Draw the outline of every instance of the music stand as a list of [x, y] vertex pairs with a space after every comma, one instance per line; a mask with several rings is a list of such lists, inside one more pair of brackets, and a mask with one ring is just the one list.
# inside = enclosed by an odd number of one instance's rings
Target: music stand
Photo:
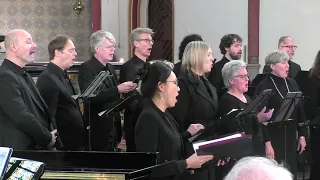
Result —
[[[122, 98], [113, 104], [113, 106], [109, 109], [103, 111], [99, 113], [98, 114], [99, 117], [107, 116], [113, 113], [116, 113], [122, 111], [127, 105], [129, 103], [136, 99], [139, 96], [137, 91], [135, 91], [135, 92], [124, 98]], [[115, 129], [115, 117], [116, 116], [112, 115], [112, 132], [113, 138], [114, 138], [116, 134]], [[115, 148], [114, 139], [112, 139], [112, 148], [116, 149]]]
[[104, 87], [102, 85], [105, 79], [112, 76], [109, 71], [101, 71], [93, 80], [83, 93], [79, 95], [73, 96], [72, 97], [76, 100], [80, 100], [83, 102], [81, 103], [87, 102], [88, 104], [88, 124], [87, 128], [88, 132], [88, 148], [90, 152], [91, 150], [91, 124], [90, 103], [90, 99], [97, 96], [101, 91]]
[[287, 163], [287, 153], [286, 151], [287, 147], [286, 142], [287, 144], [287, 134], [286, 136], [287, 130], [287, 124], [285, 124], [293, 119], [290, 119], [292, 113], [302, 97], [302, 92], [298, 91], [300, 92], [288, 92], [283, 101], [281, 104], [280, 108], [277, 113], [274, 119], [271, 123], [279, 123], [281, 124], [279, 125], [284, 127], [284, 143], [285, 159], [285, 163]]

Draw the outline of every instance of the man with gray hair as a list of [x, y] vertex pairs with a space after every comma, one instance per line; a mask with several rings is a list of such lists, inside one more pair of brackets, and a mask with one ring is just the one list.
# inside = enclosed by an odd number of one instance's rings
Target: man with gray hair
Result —
[[[128, 93], [136, 88], [136, 83], [130, 82], [130, 81], [119, 84], [117, 78], [114, 67], [108, 62], [112, 61], [116, 46], [116, 41], [113, 35], [109, 32], [103, 30], [99, 30], [91, 35], [90, 40], [90, 47], [93, 54], [92, 58], [82, 64], [79, 69], [78, 80], [81, 92], [85, 91], [95, 77], [102, 71], [109, 71], [112, 77], [107, 78], [104, 82], [104, 88], [97, 96], [90, 99], [90, 104], [85, 102], [84, 112], [84, 116], [86, 124], [90, 129], [91, 131], [89, 139], [88, 148], [92, 150], [113, 151], [121, 139], [121, 126], [119, 113], [115, 113], [111, 116], [105, 117], [99, 117], [98, 113], [110, 108], [115, 101], [119, 100], [121, 93]], [[117, 119], [113, 125], [113, 118]], [[89, 122], [89, 117], [90, 119], [90, 125]]]
[[227, 175], [224, 180], [292, 180], [292, 174], [286, 169], [281, 165], [279, 165], [276, 161], [272, 160], [262, 157], [245, 157], [241, 159], [240, 159], [231, 170]]
[[[294, 59], [295, 51], [297, 47], [294, 42], [293, 38], [289, 36], [281, 36], [278, 42], [278, 49], [288, 54], [289, 58], [288, 65], [289, 63], [289, 77], [294, 78], [295, 78], [297, 74], [301, 71], [301, 66], [298, 64], [292, 61], [293, 57]], [[271, 69], [269, 65], [267, 64], [264, 66], [263, 73], [267, 73], [271, 72]]]
[[[153, 40], [152, 37], [154, 33], [152, 29], [148, 28], [142, 28], [140, 27], [133, 30], [130, 35], [130, 40], [133, 50], [133, 57], [123, 64], [120, 72], [120, 82], [133, 81], [138, 78], [137, 72], [143, 67], [148, 57], [150, 56], [153, 44]], [[138, 100], [135, 100], [126, 107], [124, 115], [124, 128], [127, 150], [128, 151], [135, 151], [134, 131], [135, 122], [137, 117], [134, 119], [134, 114], [136, 111]], [[126, 96], [132, 95], [129, 92]]]

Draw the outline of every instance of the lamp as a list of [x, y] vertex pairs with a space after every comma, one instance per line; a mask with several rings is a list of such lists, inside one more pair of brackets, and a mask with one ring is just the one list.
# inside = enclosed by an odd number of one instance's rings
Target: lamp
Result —
[[77, 14], [79, 19], [80, 12], [81, 13], [83, 10], [84, 12], [85, 7], [82, 3], [82, 1], [80, 0], [76, 0], [76, 2], [73, 6], [73, 11], [74, 9]]

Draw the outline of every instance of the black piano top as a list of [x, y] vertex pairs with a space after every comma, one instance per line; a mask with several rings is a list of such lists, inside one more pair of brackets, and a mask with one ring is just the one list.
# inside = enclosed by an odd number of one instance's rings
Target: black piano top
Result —
[[[38, 76], [46, 67], [49, 62], [37, 62], [35, 63], [27, 64], [25, 67], [29, 74], [30, 72], [31, 76]], [[77, 73], [80, 66], [83, 62], [74, 62], [73, 66], [68, 69], [67, 71], [70, 73]], [[120, 70], [121, 67], [123, 63], [119, 62], [110, 62], [115, 68], [116, 70]]]
[[47, 170], [64, 171], [71, 171], [77, 169], [83, 169], [99, 171], [100, 170], [105, 170], [119, 172], [117, 171], [125, 172], [129, 172], [134, 170], [141, 169], [152, 166], [156, 165], [157, 161], [158, 153], [148, 153], [126, 152], [113, 152], [83, 151], [76, 152], [54, 151], [13, 151], [12, 157], [15, 157], [33, 160], [37, 161], [44, 162]]

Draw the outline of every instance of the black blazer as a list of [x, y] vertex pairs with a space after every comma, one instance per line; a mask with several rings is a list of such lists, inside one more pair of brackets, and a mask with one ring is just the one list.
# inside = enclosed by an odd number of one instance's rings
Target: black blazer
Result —
[[[290, 60], [288, 61], [289, 65], [289, 72], [288, 76], [292, 78], [295, 78], [297, 75], [301, 70], [301, 66], [298, 64]], [[263, 73], [270, 73], [271, 71], [270, 65], [265, 65], [263, 69]]]
[[187, 165], [185, 160], [182, 160], [184, 156], [184, 151], [183, 138], [179, 131], [179, 127], [178, 125], [169, 112], [163, 112], [155, 106], [153, 102], [149, 99], [144, 101], [144, 108], [139, 117], [135, 129], [135, 143], [137, 152], [160, 152], [159, 156], [160, 163], [169, 162], [167, 161], [178, 160], [172, 166], [166, 167], [167, 171], [163, 171], [167, 173], [161, 175], [162, 179], [176, 179], [176, 176], [182, 173], [186, 170]]
[[[170, 108], [170, 111], [177, 121], [179, 122], [182, 132], [186, 131], [190, 124], [199, 123], [204, 125], [208, 130], [210, 122], [214, 121], [218, 107], [218, 100], [215, 87], [213, 87], [204, 77], [198, 78], [195, 74], [191, 73], [181, 73], [181, 75], [178, 79], [178, 83], [180, 88], [180, 92], [177, 98], [178, 101], [175, 106], [176, 107]], [[202, 139], [202, 140], [211, 138], [213, 134], [205, 133], [198, 138]], [[187, 146], [187, 155], [193, 154], [194, 152], [191, 146]]]
[[174, 67], [173, 72], [175, 73], [176, 77], [179, 77], [181, 72], [181, 69], [182, 61], [179, 62], [175, 64], [174, 63]]
[[211, 71], [208, 76], [208, 81], [217, 89], [218, 97], [220, 98], [227, 90], [223, 81], [222, 74], [222, 69], [224, 65], [228, 62], [230, 61], [224, 56], [221, 60], [214, 64], [211, 70]]
[[[45, 150], [52, 139], [50, 126], [54, 121], [49, 114], [49, 111], [44, 101], [33, 83], [33, 88], [28, 85], [23, 75], [26, 71], [5, 58], [0, 68], [0, 135], [0, 146], [10, 147], [16, 150], [25, 150], [36, 149], [36, 145], [37, 147]], [[30, 79], [30, 75], [28, 74]]]
[[[134, 133], [135, 125], [137, 120], [138, 114], [134, 114], [136, 113], [140, 113], [137, 111], [138, 102], [141, 97], [137, 94], [134, 99], [130, 102], [127, 102], [125, 109], [124, 116], [124, 126], [123, 128], [125, 132], [125, 136], [127, 148], [127, 151], [135, 151]], [[138, 73], [143, 67], [145, 63], [144, 61], [139, 58], [135, 55], [134, 56], [122, 65], [120, 72], [120, 80], [119, 78], [120, 83], [126, 82], [129, 81], [135, 81], [138, 77], [139, 79]], [[133, 91], [126, 94], [124, 95], [127, 96], [132, 96], [137, 91]]]
[[79, 108], [78, 104], [74, 98], [71, 97], [75, 94], [73, 87], [69, 79], [63, 70], [53, 63], [49, 63], [47, 67], [39, 76], [37, 80], [37, 86], [41, 95], [47, 104], [50, 112], [52, 116], [56, 119], [57, 127], [60, 136], [64, 145], [64, 150], [78, 150], [84, 146], [84, 129], [82, 115]]
[[[113, 131], [113, 123], [112, 116], [99, 118], [98, 113], [111, 108], [116, 101], [120, 99], [120, 94], [117, 88], [118, 82], [116, 73], [114, 67], [108, 62], [106, 67], [102, 64], [93, 56], [91, 59], [81, 64], [79, 68], [78, 79], [79, 86], [82, 93], [83, 93], [93, 80], [101, 71], [105, 70], [110, 71], [112, 77], [108, 77], [104, 80], [101, 91], [96, 97], [90, 98], [90, 108], [91, 142], [91, 146], [92, 150], [109, 150], [113, 147], [110, 147], [110, 141], [113, 141], [115, 139], [110, 140]], [[85, 126], [89, 126], [89, 109], [88, 102], [84, 102], [84, 112]], [[116, 132], [117, 142], [121, 140], [121, 121], [116, 121]], [[112, 115], [119, 117], [119, 112]]]

